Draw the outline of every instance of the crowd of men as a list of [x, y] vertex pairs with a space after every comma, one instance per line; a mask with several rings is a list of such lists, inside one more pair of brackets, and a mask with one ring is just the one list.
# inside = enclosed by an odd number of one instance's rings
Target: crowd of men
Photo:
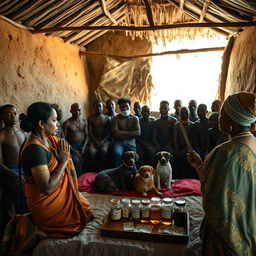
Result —
[[[71, 146], [71, 153], [78, 177], [85, 171], [100, 171], [107, 168], [117, 167], [121, 164], [123, 153], [127, 151], [136, 151], [139, 155], [138, 168], [142, 165], [150, 165], [155, 166], [154, 155], [160, 151], [167, 151], [171, 153], [173, 157], [171, 161], [174, 179], [193, 178], [198, 178], [195, 172], [188, 164], [186, 158], [186, 154], [190, 146], [204, 159], [207, 153], [213, 149], [216, 145], [228, 140], [228, 135], [221, 132], [218, 126], [218, 120], [221, 102], [218, 100], [213, 101], [210, 115], [208, 115], [207, 106], [201, 103], [197, 108], [197, 103], [194, 99], [190, 101], [188, 107], [183, 106], [182, 101], [177, 99], [174, 103], [174, 113], [170, 114], [170, 106], [168, 101], [161, 101], [159, 108], [160, 117], [156, 118], [151, 115], [150, 107], [146, 105], [142, 106], [140, 102], [133, 103], [133, 115], [131, 108], [131, 102], [129, 98], [121, 98], [117, 101], [118, 109], [116, 113], [116, 102], [110, 98], [106, 103], [100, 100], [93, 101], [93, 114], [86, 119], [81, 117], [81, 105], [77, 103], [72, 104], [70, 109], [71, 117], [63, 122], [62, 119], [62, 108], [56, 104], [51, 104], [57, 113], [59, 125], [57, 137], [63, 137], [68, 141]], [[15, 200], [21, 192], [17, 184], [23, 183], [23, 179], [19, 180], [19, 156], [20, 150], [28, 135], [18, 127], [16, 107], [9, 104], [0, 107], [0, 118], [1, 122], [0, 137], [0, 169], [1, 185], [6, 186], [8, 190]], [[20, 198], [15, 204], [16, 212], [20, 213], [24, 212]], [[23, 174], [21, 169], [21, 178]]]

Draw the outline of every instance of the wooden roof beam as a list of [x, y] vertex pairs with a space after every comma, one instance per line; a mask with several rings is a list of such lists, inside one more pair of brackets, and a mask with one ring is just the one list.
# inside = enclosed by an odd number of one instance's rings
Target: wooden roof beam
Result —
[[81, 51], [79, 52], [80, 56], [97, 56], [108, 57], [121, 58], [130, 59], [139, 58], [152, 57], [175, 54], [185, 54], [201, 52], [207, 52], [220, 51], [224, 51], [225, 47], [211, 47], [213, 48], [208, 48], [190, 49], [184, 49], [173, 51], [168, 51], [157, 53], [146, 54], [132, 55], [128, 56], [120, 55], [108, 54], [96, 52], [86, 51]]
[[50, 33], [58, 31], [73, 31], [94, 30], [99, 30], [120, 31], [145, 31], [156, 30], [173, 29], [182, 28], [203, 27], [215, 28], [230, 27], [243, 27], [256, 26], [256, 21], [251, 21], [253, 22], [219, 22], [211, 23], [213, 22], [205, 23], [183, 23], [166, 25], [154, 26], [137, 27], [131, 26], [91, 26], [69, 27], [56, 27], [41, 29], [36, 29], [32, 31], [30, 32], [34, 34], [43, 33]]
[[183, 10], [185, 2], [185, 0], [180, 0], [179, 9], [182, 10]]
[[203, 9], [200, 15], [199, 22], [203, 22], [204, 18], [208, 8], [210, 1], [211, 0], [205, 0], [204, 2]]

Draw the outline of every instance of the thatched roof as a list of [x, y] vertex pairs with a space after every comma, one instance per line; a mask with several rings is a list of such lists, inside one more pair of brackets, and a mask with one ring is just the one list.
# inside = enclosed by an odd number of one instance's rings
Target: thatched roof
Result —
[[[125, 30], [128, 35], [154, 40], [161, 38], [168, 40], [177, 37], [193, 37], [198, 34], [211, 36], [213, 31], [230, 35], [240, 31], [243, 26], [248, 25], [255, 25], [254, 21], [256, 14], [256, 0], [157, 0], [60, 0], [2, 0], [0, 3], [0, 17], [10, 20], [22, 25], [31, 30], [32, 33], [44, 33], [48, 36], [56, 36], [61, 37], [65, 41], [76, 44], [80, 46], [85, 46], [109, 30]], [[194, 27], [176, 28], [170, 27], [178, 24], [199, 23], [194, 25]], [[201, 23], [211, 28], [202, 28]], [[213, 23], [222, 23], [220, 24], [211, 24]], [[146, 28], [149, 30], [142, 30]]]

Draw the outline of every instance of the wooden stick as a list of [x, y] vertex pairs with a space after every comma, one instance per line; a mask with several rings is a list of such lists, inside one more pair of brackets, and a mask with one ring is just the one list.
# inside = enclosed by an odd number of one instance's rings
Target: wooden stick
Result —
[[100, 56], [118, 58], [124, 58], [128, 59], [139, 58], [147, 57], [160, 56], [174, 54], [183, 54], [200, 52], [219, 51], [224, 51], [225, 47], [216, 47], [212, 48], [189, 49], [185, 49], [174, 51], [168, 51], [157, 53], [145, 54], [126, 56], [122, 55], [118, 55], [102, 53], [97, 52], [85, 51], [81, 51], [79, 52], [80, 56]]
[[173, 24], [169, 25], [153, 26], [138, 27], [128, 26], [91, 26], [69, 27], [56, 27], [41, 29], [36, 29], [32, 31], [30, 32], [34, 34], [41, 33], [49, 33], [59, 31], [73, 31], [94, 30], [100, 30], [121, 31], [141, 31], [160, 30], [169, 29], [197, 27], [207, 27], [211, 28], [226, 27], [241, 27], [256, 26], [256, 21], [252, 21], [254, 22], [228, 22], [222, 23], [224, 22], [210, 23], [191, 23]]
[[187, 132], [185, 128], [181, 122], [179, 122], [179, 123], [183, 137], [185, 141], [188, 151], [191, 151], [192, 149], [192, 147], [188, 136]]
[[151, 27], [155, 26], [154, 24], [152, 10], [150, 4], [148, 0], [144, 0], [145, 3], [147, 16], [150, 26], [153, 26]]

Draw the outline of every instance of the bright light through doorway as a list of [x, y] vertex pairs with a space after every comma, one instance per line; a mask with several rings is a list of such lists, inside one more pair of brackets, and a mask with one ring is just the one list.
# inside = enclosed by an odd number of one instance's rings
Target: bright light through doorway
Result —
[[[218, 82], [221, 68], [223, 51], [217, 51], [213, 52], [197, 53], [175, 55], [166, 55], [152, 58], [152, 71], [153, 83], [155, 88], [151, 98], [151, 106], [153, 111], [159, 111], [159, 104], [161, 100], [168, 100], [170, 103], [170, 112], [174, 112], [173, 103], [176, 99], [181, 99], [183, 103], [183, 106], [188, 106], [189, 100], [193, 99], [197, 100], [198, 104], [203, 103], [207, 104], [209, 110], [210, 110], [211, 102], [216, 98], [218, 87]], [[224, 37], [220, 36], [217, 38], [204, 38], [200, 37], [193, 40], [179, 40], [171, 42], [164, 47], [163, 45], [153, 45], [153, 53], [168, 51], [171, 51], [183, 49], [191, 49], [217, 47], [226, 47], [227, 41]]]

